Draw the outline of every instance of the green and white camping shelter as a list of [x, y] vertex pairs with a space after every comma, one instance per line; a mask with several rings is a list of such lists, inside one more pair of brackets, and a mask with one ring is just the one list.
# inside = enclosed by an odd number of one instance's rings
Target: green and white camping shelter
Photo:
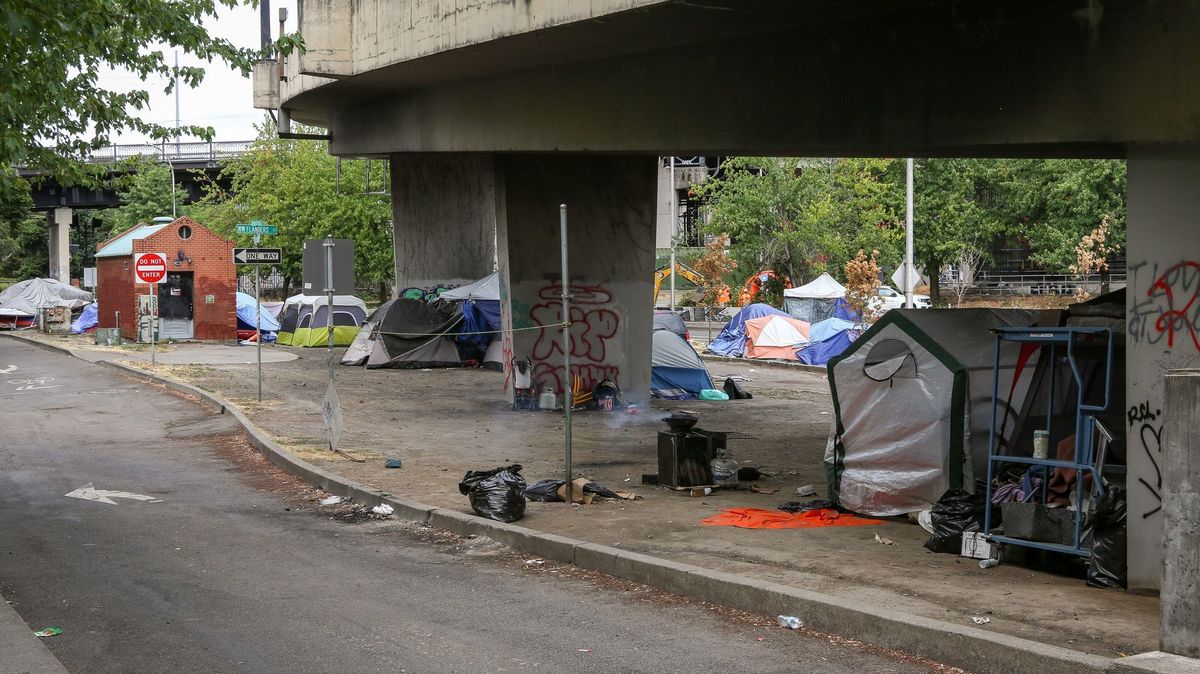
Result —
[[[930, 508], [949, 488], [960, 488], [973, 493], [977, 476], [982, 478], [986, 468], [991, 415], [992, 380], [997, 344], [992, 328], [1056, 325], [1059, 313], [1011, 309], [891, 310], [827, 366], [834, 409], [834, 421], [824, 457], [830, 499], [853, 512], [879, 516], [894, 516]], [[1020, 367], [1021, 347], [1006, 341], [1000, 351], [1000, 388], [1018, 403], [1028, 394], [1038, 355], [1028, 355]], [[1001, 433], [1013, 433], [1017, 423], [1004, 424]]]
[[346, 346], [351, 344], [368, 315], [365, 302], [357, 297], [349, 295], [334, 295], [332, 313], [328, 307], [328, 299], [326, 295], [312, 296], [300, 294], [287, 298], [279, 318], [281, 328], [277, 335], [277, 344], [304, 347], [322, 347], [327, 345], [331, 321], [335, 346]]

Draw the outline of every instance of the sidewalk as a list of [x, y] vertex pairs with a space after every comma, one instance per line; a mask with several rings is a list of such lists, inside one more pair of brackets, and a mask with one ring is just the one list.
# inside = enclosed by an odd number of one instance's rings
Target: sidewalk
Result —
[[[1010, 564], [984, 571], [975, 561], [924, 551], [925, 531], [901, 519], [878, 526], [772, 531], [700, 526], [700, 520], [730, 507], [772, 508], [795, 497], [796, 487], [811, 484], [824, 495], [822, 458], [831, 418], [827, 384], [820, 373], [729, 362], [708, 364], [715, 379], [742, 373], [754, 401], [658, 403], [637, 413], [580, 413], [574, 416], [574, 470], [614, 489], [636, 491], [643, 500], [573, 506], [560, 503], [530, 503], [521, 526], [814, 592], [959, 625], [972, 625], [972, 616], [991, 618], [984, 629], [1108, 657], [1153, 650], [1157, 645], [1158, 598], [1088, 588], [1080, 577], [1067, 577]], [[504, 404], [500, 374], [476, 369], [404, 371], [338, 367], [338, 389], [345, 416], [344, 448], [368, 460], [360, 464], [330, 454], [321, 447], [323, 432], [320, 404], [325, 390], [325, 350], [263, 346], [263, 354], [298, 355], [298, 359], [264, 365], [264, 403], [254, 401], [254, 366], [159, 365], [155, 371], [215, 392], [239, 406], [260, 427], [300, 458], [362, 484], [438, 507], [470, 512], [456, 485], [465, 471], [521, 462], [528, 482], [563, 474], [561, 415], [510, 412]], [[733, 432], [728, 445], [739, 462], [776, 474], [759, 483], [781, 489], [774, 495], [722, 490], [703, 499], [640, 484], [641, 474], [657, 472], [655, 442], [665, 411], [682, 408], [699, 413], [701, 428]], [[205, 346], [176, 344], [180, 364]], [[403, 469], [385, 469], [384, 457], [402, 458]], [[896, 541], [894, 547], [876, 544], [874, 534]], [[72, 341], [25, 334], [61, 346]], [[95, 352], [77, 350], [77, 355], [92, 359]]]

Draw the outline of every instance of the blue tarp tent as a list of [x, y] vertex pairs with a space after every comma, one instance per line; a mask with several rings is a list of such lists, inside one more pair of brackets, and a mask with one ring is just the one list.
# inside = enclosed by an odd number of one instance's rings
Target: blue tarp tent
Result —
[[[255, 298], [242, 292], [236, 292], [237, 329], [242, 330], [255, 330], [255, 309], [256, 305]], [[261, 325], [259, 329], [263, 332], [276, 332], [280, 330], [280, 324], [276, 318], [272, 316], [269, 310], [262, 308], [260, 314]]]
[[81, 334], [90, 329], [98, 326], [98, 303], [94, 302], [84, 306], [81, 314], [71, 323], [71, 334]]
[[460, 334], [456, 339], [463, 345], [485, 350], [493, 339], [497, 338], [497, 334], [470, 334], [474, 333], [495, 333], [499, 331], [501, 323], [500, 314], [500, 304], [498, 300], [467, 300], [462, 302], [463, 323], [460, 331], [467, 334]]
[[664, 329], [653, 331], [653, 341], [651, 379], [651, 394], [658, 398], [681, 400], [698, 398], [701, 390], [713, 388], [711, 378], [702, 360], [688, 342], [673, 332]]
[[841, 354], [857, 337], [860, 331], [856, 329], [853, 322], [835, 316], [812, 325], [810, 329], [810, 341], [808, 345], [796, 353], [800, 362], [811, 365], [824, 365], [831, 359]]
[[775, 315], [791, 318], [789, 314], [765, 304], [757, 303], [743, 307], [723, 328], [716, 338], [709, 343], [706, 350], [711, 353], [723, 356], [740, 357], [744, 355], [747, 336], [745, 322], [751, 319]]

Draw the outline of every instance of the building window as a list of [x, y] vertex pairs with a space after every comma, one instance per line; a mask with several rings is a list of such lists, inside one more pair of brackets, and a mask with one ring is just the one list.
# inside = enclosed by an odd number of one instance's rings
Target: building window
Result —
[[191, 238], [193, 232], [191, 227], [187, 225], [183, 225], [179, 227], [178, 232], [179, 237], [183, 240], [187, 240]]

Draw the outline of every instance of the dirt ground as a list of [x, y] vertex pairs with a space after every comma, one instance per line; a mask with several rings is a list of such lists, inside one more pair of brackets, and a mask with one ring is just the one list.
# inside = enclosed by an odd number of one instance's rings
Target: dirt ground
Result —
[[[730, 507], [774, 508], [797, 497], [796, 488], [811, 484], [819, 497], [826, 493], [822, 460], [832, 413], [826, 378], [820, 373], [739, 362], [708, 363], [715, 381], [732, 374], [744, 375], [754, 400], [722, 402], [654, 402], [650, 408], [610, 413], [583, 412], [573, 415], [574, 471], [618, 491], [632, 491], [642, 498], [632, 501], [598, 501], [586, 506], [531, 502], [520, 525], [568, 536], [967, 625], [973, 616], [989, 617], [988, 629], [1109, 656], [1155, 650], [1158, 638], [1158, 598], [1086, 587], [1080, 567], [1048, 571], [1012, 562], [981, 570], [977, 561], [924, 550], [925, 530], [901, 517], [876, 526], [781, 530], [754, 530], [702, 526], [699, 521]], [[504, 400], [501, 374], [478, 369], [378, 370], [337, 366], [337, 388], [346, 420], [342, 446], [366, 462], [354, 462], [324, 450], [320, 405], [325, 391], [326, 351], [267, 346], [299, 355], [296, 361], [264, 364], [264, 402], [256, 402], [253, 365], [160, 365], [157, 370], [217, 393], [243, 408], [254, 422], [303, 459], [379, 489], [440, 507], [471, 511], [456, 485], [465, 471], [519, 463], [528, 482], [564, 476], [562, 413], [510, 412]], [[758, 483], [780, 489], [774, 495], [722, 489], [704, 498], [641, 484], [642, 473], [657, 473], [656, 433], [667, 427], [660, 420], [674, 408], [697, 412], [702, 429], [730, 432], [729, 448], [739, 463], [774, 474]], [[400, 470], [383, 467], [388, 457], [403, 459]], [[875, 534], [895, 542], [895, 546], [876, 543]]]

